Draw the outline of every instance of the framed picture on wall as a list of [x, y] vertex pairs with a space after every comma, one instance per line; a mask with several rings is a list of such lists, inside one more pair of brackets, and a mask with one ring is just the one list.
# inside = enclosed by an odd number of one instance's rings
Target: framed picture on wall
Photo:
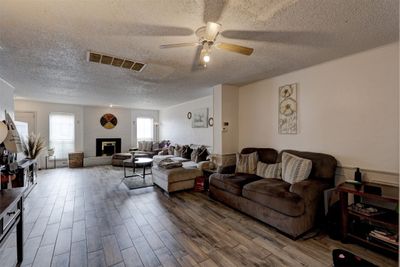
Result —
[[208, 126], [208, 108], [202, 108], [200, 109], [194, 110], [192, 113], [192, 128], [207, 128]]
[[278, 113], [279, 115], [279, 134], [297, 134], [297, 85], [295, 82], [294, 84], [284, 85], [279, 88], [279, 109]]

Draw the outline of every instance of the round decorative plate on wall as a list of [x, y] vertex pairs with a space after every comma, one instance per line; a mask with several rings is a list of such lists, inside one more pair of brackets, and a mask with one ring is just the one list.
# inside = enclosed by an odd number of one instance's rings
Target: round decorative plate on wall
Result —
[[100, 119], [100, 123], [104, 128], [108, 129], [112, 129], [116, 126], [118, 121], [116, 117], [112, 114], [108, 113], [106, 114], [104, 114]]

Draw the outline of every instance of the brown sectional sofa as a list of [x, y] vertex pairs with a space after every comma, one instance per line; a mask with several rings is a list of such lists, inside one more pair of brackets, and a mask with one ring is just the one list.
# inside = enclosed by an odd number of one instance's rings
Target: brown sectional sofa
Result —
[[333, 187], [336, 166], [337, 162], [335, 158], [326, 154], [288, 150], [281, 151], [278, 155], [276, 150], [269, 148], [244, 148], [241, 153], [248, 154], [257, 151], [259, 156], [259, 160], [269, 164], [281, 162], [282, 153], [286, 152], [304, 158], [312, 160], [313, 167], [309, 178], [305, 180], [292, 185], [280, 179], [268, 179], [262, 178], [254, 174], [245, 174], [241, 173], [231, 174], [224, 174], [218, 173], [210, 176], [210, 196], [215, 199], [258, 219], [272, 226], [294, 238], [298, 237], [314, 227], [316, 221], [323, 207], [323, 191], [329, 188]]

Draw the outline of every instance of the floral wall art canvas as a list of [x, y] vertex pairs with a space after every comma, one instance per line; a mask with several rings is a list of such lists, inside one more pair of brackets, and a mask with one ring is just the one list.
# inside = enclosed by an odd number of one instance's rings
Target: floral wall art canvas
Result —
[[279, 88], [279, 134], [297, 134], [297, 85], [295, 82], [294, 84], [284, 85]]
[[192, 128], [207, 128], [208, 126], [208, 108], [202, 108], [193, 111], [192, 124]]

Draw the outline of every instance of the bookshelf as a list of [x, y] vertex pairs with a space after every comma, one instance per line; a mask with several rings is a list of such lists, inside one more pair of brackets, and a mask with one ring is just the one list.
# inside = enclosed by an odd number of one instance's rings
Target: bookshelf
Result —
[[[389, 233], [398, 237], [399, 218], [398, 213], [394, 208], [382, 208], [382, 202], [386, 206], [398, 206], [399, 196], [399, 188], [397, 187], [372, 183], [364, 183], [361, 185], [343, 183], [336, 188], [340, 195], [341, 211], [341, 232], [342, 242], [352, 242], [369, 247], [369, 248], [388, 253], [397, 257], [398, 255], [398, 238], [397, 239], [397, 246], [372, 237], [371, 234], [378, 230]], [[360, 197], [361, 201], [358, 205], [366, 209], [369, 208], [378, 212], [364, 213], [353, 208], [355, 204], [348, 206], [348, 197], [349, 193]], [[365, 191], [366, 185], [378, 187], [382, 190], [380, 194], [373, 194]], [[372, 203], [380, 203], [377, 207]]]

